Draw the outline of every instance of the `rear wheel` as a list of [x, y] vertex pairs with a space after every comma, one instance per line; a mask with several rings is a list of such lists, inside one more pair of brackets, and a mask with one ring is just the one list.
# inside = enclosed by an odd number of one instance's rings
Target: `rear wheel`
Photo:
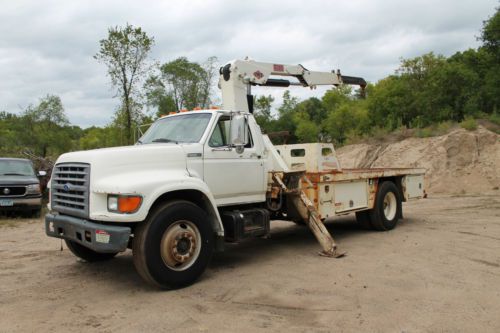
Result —
[[398, 189], [394, 183], [390, 181], [385, 181], [379, 187], [374, 207], [370, 212], [370, 221], [373, 228], [379, 231], [385, 231], [393, 229], [396, 225], [401, 215], [402, 217], [402, 210], [401, 197]]
[[161, 288], [178, 288], [191, 284], [203, 273], [209, 262], [213, 252], [214, 240], [213, 232], [209, 222], [206, 218], [206, 213], [199, 207], [191, 202], [178, 200], [167, 203], [160, 207], [144, 222], [137, 226], [134, 232], [133, 249], [133, 258], [136, 269], [143, 279], [152, 285]]
[[102, 253], [96, 252], [84, 246], [83, 246], [76, 242], [69, 240], [64, 240], [69, 250], [76, 256], [88, 262], [92, 262], [103, 261], [109, 260], [116, 256], [117, 252], [115, 253]]

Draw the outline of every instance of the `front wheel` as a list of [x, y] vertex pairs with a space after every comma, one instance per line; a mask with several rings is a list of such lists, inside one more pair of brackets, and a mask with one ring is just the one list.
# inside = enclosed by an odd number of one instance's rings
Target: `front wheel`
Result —
[[385, 231], [393, 229], [396, 225], [400, 216], [402, 216], [402, 202], [399, 190], [393, 182], [389, 181], [385, 181], [379, 187], [374, 207], [370, 212], [370, 219], [372, 227], [376, 230], [381, 231]]
[[213, 251], [214, 238], [212, 229], [204, 211], [196, 205], [188, 201], [179, 200], [166, 203], [155, 210], [147, 220], [137, 226], [134, 232], [133, 246], [133, 258], [135, 267], [143, 279], [152, 285], [161, 288], [178, 288], [191, 284], [203, 273], [209, 262]]

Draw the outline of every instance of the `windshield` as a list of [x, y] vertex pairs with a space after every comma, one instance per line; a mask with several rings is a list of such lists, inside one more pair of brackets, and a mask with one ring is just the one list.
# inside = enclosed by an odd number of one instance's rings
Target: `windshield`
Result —
[[33, 168], [29, 161], [15, 160], [0, 160], [0, 175], [10, 175], [31, 176], [35, 176]]
[[188, 114], [180, 116], [168, 117], [156, 121], [140, 139], [139, 143], [145, 144], [162, 142], [185, 143], [190, 143], [199, 142], [206, 128], [211, 117], [211, 114], [205, 113], [198, 114]]

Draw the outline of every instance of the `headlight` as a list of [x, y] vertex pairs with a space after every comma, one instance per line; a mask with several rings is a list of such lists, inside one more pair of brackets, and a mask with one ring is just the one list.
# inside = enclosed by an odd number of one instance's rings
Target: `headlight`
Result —
[[27, 194], [40, 194], [41, 192], [40, 185], [38, 184], [31, 184], [27, 186]]
[[108, 195], [108, 211], [118, 213], [123, 213], [128, 214], [136, 212], [140, 208], [142, 201], [142, 197], [137, 195]]

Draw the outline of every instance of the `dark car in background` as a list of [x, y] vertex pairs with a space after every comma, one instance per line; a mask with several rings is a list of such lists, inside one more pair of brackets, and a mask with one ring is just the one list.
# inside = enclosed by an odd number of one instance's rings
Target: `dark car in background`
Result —
[[37, 175], [30, 160], [26, 159], [12, 158], [0, 158], [0, 213], [8, 211], [20, 211], [36, 215], [40, 213], [42, 197], [40, 186], [40, 182], [37, 176], [44, 176], [45, 172], [42, 171]]

